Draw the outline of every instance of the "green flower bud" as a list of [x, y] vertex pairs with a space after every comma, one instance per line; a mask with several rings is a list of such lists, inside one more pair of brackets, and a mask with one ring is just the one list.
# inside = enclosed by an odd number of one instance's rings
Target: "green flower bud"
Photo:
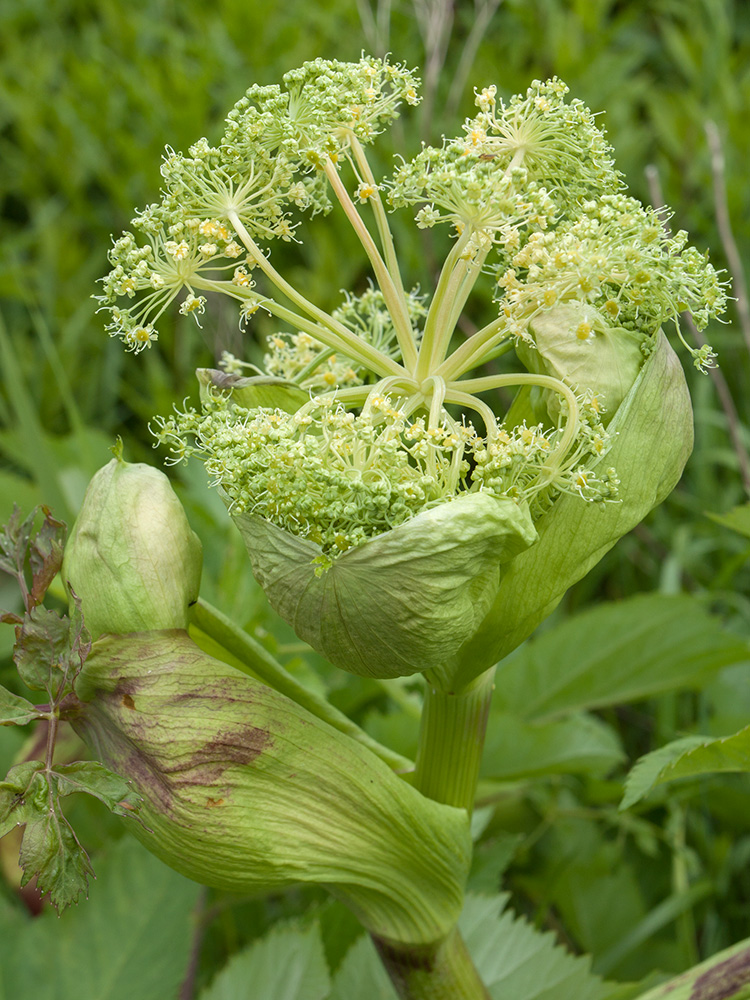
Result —
[[[580, 302], [569, 302], [557, 306], [537, 316], [528, 326], [535, 343], [519, 341], [516, 351], [520, 360], [530, 372], [553, 376], [582, 392], [589, 390], [595, 394], [603, 414], [602, 422], [607, 425], [631, 388], [644, 361], [642, 346], [648, 338], [643, 334], [606, 324], [599, 310]], [[547, 391], [535, 390], [531, 397], [542, 395], [550, 416], [557, 417], [561, 396]]]
[[80, 701], [72, 724], [106, 765], [129, 777], [144, 802], [131, 830], [152, 852], [181, 873], [208, 886], [239, 892], [271, 890], [305, 882], [321, 884], [352, 908], [365, 927], [390, 941], [421, 945], [444, 937], [460, 913], [471, 848], [467, 813], [425, 798], [368, 750], [339, 733], [284, 696], [200, 651], [185, 632], [177, 630], [126, 636], [105, 636], [95, 644], [75, 685]]
[[471, 638], [490, 608], [499, 584], [501, 566], [533, 543], [537, 536], [526, 504], [484, 493], [471, 493], [429, 509], [331, 561], [324, 557], [318, 545], [284, 530], [257, 515], [245, 513], [233, 515], [250, 554], [255, 575], [275, 610], [293, 627], [296, 633], [335, 665], [359, 675], [388, 678], [422, 672], [443, 663]]
[[116, 457], [95, 475], [89, 485], [82, 508], [65, 549], [62, 574], [67, 587], [81, 599], [86, 626], [94, 639], [106, 631], [117, 634], [163, 628], [188, 628], [188, 606], [197, 599], [202, 565], [202, 545], [189, 525], [185, 513], [166, 476], [161, 472], [144, 464], [129, 464]]

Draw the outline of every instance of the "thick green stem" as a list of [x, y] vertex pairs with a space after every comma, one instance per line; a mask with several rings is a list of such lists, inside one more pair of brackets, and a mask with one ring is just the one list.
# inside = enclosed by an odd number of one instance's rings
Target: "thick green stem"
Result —
[[[472, 811], [475, 795], [493, 686], [494, 667], [462, 690], [455, 693], [439, 685], [439, 672], [426, 679], [428, 684], [423, 710], [416, 769], [412, 783], [422, 794], [439, 802]], [[415, 947], [401, 946], [375, 939], [375, 945], [401, 1000], [489, 1000], [489, 994], [479, 975], [458, 929], [454, 928], [446, 938], [429, 946]]]
[[407, 773], [413, 770], [412, 762], [374, 740], [350, 719], [327, 701], [299, 683], [274, 658], [267, 650], [216, 608], [200, 598], [190, 609], [191, 623], [241, 663], [245, 665], [253, 675], [330, 725], [364, 745], [398, 773]]
[[490, 1000], [490, 995], [480, 978], [458, 929], [454, 929], [439, 945], [408, 948], [398, 948], [374, 937], [375, 944], [381, 959], [400, 997], [404, 1000]]
[[466, 809], [471, 814], [473, 807], [484, 743], [495, 672], [493, 667], [456, 694], [444, 689], [428, 679], [420, 732], [416, 767], [413, 783], [424, 795], [442, 803]]

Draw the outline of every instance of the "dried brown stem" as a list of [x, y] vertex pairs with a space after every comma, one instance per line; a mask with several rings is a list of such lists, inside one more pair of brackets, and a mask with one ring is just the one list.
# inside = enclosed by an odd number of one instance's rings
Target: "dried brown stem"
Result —
[[[745, 492], [750, 496], [750, 457], [742, 439], [741, 422], [729, 386], [720, 369], [711, 367], [708, 372], [713, 382], [721, 406], [727, 421], [727, 428], [731, 443], [737, 459], [740, 474]], [[652, 206], [660, 214], [665, 231], [669, 234], [670, 229], [666, 214], [666, 208], [657, 167], [650, 165], [646, 169], [646, 173]], [[727, 229], [735, 254], [736, 249], [729, 225], [726, 210], [726, 197], [723, 185], [723, 156], [720, 180], [723, 193], [721, 198], [716, 186], [717, 182], [716, 164], [714, 167], [714, 176], [717, 222], [721, 233], [721, 222], [719, 218], [720, 202], [724, 207]], [[699, 349], [707, 342], [693, 320], [689, 313], [683, 313], [681, 318]], [[738, 308], [741, 320], [740, 299], [744, 301], [744, 308], [747, 309], [747, 299], [741, 265], [739, 265], [742, 288], [738, 288]], [[750, 351], [750, 327], [745, 338]], [[714, 123], [707, 123], [706, 128], [710, 144], [711, 138], [708, 126]]]
[[708, 120], [704, 126], [711, 154], [711, 164], [716, 222], [732, 278], [732, 283], [741, 330], [747, 347], [750, 352], [750, 305], [742, 262], [732, 229], [728, 206], [725, 172], [725, 160], [719, 131], [714, 121]]

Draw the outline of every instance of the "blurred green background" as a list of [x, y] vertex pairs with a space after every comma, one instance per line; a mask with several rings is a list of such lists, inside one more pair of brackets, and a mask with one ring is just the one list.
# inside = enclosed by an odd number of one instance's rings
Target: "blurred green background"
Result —
[[[71, 523], [91, 474], [110, 457], [108, 448], [120, 433], [130, 460], [162, 461], [151, 449], [147, 421], [193, 393], [194, 368], [214, 364], [223, 349], [256, 356], [267, 319], [240, 337], [234, 312], [209, 311], [202, 330], [175, 313], [161, 324], [158, 346], [136, 358], [106, 336], [92, 300], [111, 238], [127, 226], [134, 210], [157, 198], [160, 157], [166, 144], [182, 150], [202, 135], [217, 138], [224, 115], [250, 83], [275, 83], [283, 72], [317, 56], [355, 60], [363, 50], [422, 68], [424, 103], [378, 147], [383, 170], [393, 154], [459, 131], [463, 117], [473, 113], [473, 88], [495, 83], [503, 98], [524, 89], [533, 78], [558, 74], [603, 120], [631, 190], [645, 202], [670, 204], [675, 228], [687, 228], [693, 242], [733, 275], [735, 297], [725, 322], [706, 331], [721, 360], [718, 380], [689, 370], [697, 432], [695, 452], [677, 492], [570, 593], [549, 626], [594, 603], [640, 592], [690, 593], [743, 639], [750, 635], [748, 539], [706, 517], [746, 502], [750, 488], [750, 330], [740, 262], [750, 251], [750, 128], [750, 8], [744, 0], [401, 0], [375, 3], [365, 0], [287, 0], [283, 5], [201, 0], [3, 0], [0, 17], [0, 523], [6, 521], [15, 501], [25, 510], [42, 501]], [[675, 971], [746, 933], [749, 791], [745, 779], [729, 779], [689, 817], [679, 800], [663, 805], [634, 832], [595, 812], [617, 798], [592, 779], [558, 780], [519, 792], [519, 829], [533, 828], [508, 875], [518, 906], [580, 950], [609, 949], [596, 935], [597, 919], [582, 920], [562, 904], [567, 888], [552, 877], [570, 856], [595, 858], [601, 869], [581, 906], [588, 908], [608, 876], [602, 875], [628, 837], [636, 837], [627, 881], [606, 883], [625, 908], [631, 931], [657, 906], [676, 862], [685, 879], [697, 870], [723, 888], [710, 900], [684, 903], [675, 939], [674, 913], [654, 925], [654, 950], [610, 959], [609, 972], [637, 979], [657, 962]], [[207, 545], [204, 594], [266, 641], [304, 680], [325, 688], [339, 705], [361, 718], [381, 707], [380, 735], [388, 736], [383, 691], [373, 683], [335, 677], [270, 616], [200, 469], [175, 470], [188, 513]], [[345, 225], [336, 215], [309, 224], [310, 243], [277, 250], [282, 270], [324, 306], [337, 304], [340, 288], [361, 289], [368, 276]], [[708, 695], [678, 693], [606, 716], [631, 758], [695, 727], [708, 711]], [[407, 282], [430, 289], [439, 253], [404, 217], [394, 222]], [[215, 950], [223, 955], [248, 935], [223, 910]], [[726, 704], [747, 705], [745, 672], [721, 688]], [[466, 320], [466, 333], [491, 304], [478, 298]], [[397, 697], [408, 720], [415, 695], [405, 686]], [[578, 818], [554, 824], [564, 798]], [[14, 601], [11, 588], [0, 580], [0, 606]], [[7, 627], [0, 636], [0, 653], [8, 653], [13, 639]], [[6, 665], [0, 681], [13, 683]]]

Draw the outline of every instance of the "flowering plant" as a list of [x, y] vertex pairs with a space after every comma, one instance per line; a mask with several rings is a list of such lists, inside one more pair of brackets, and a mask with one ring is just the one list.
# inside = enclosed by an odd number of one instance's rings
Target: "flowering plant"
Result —
[[[195, 645], [186, 630], [192, 617], [207, 634], [247, 653], [248, 638], [197, 598], [201, 550], [163, 476], [117, 459], [94, 478], [62, 564], [73, 616], [82, 612], [91, 634], [54, 702], [108, 765], [133, 777], [143, 819], [136, 835], [177, 869], [208, 884], [269, 887], [307, 880], [325, 885], [351, 907], [371, 934], [402, 997], [488, 996], [455, 929], [468, 867], [469, 829], [496, 662], [526, 639], [572, 584], [674, 487], [692, 446], [692, 415], [685, 380], [661, 327], [689, 310], [700, 329], [726, 305], [722, 281], [682, 232], [669, 237], [658, 214], [627, 195], [595, 116], [555, 78], [503, 103], [492, 86], [476, 92], [476, 112], [459, 135], [397, 164], [390, 177], [376, 178], [366, 149], [418, 95], [418, 79], [401, 65], [364, 56], [357, 64], [316, 60], [284, 76], [283, 86], [251, 87], [229, 114], [218, 146], [200, 138], [185, 155], [168, 149], [162, 166], [163, 192], [113, 245], [99, 300], [111, 333], [136, 355], [157, 341], [157, 320], [174, 301], [199, 323], [217, 293], [236, 301], [244, 328], [261, 309], [282, 326], [269, 340], [262, 370], [226, 353], [219, 369], [199, 370], [200, 403], [154, 419], [154, 433], [176, 463], [199, 457], [236, 523], [267, 599], [303, 639], [343, 670], [380, 679], [423, 673], [426, 683], [418, 756], [408, 784], [394, 774], [410, 766], [254, 654], [254, 679], [241, 678]], [[374, 282], [328, 312], [291, 284], [273, 263], [273, 241], [301, 241], [301, 216], [341, 209], [362, 245]], [[448, 225], [452, 242], [431, 293], [406, 289], [387, 213], [405, 208], [423, 230]], [[468, 338], [460, 335], [461, 316], [475, 288], [485, 288], [494, 304], [493, 318]], [[512, 387], [516, 397], [501, 417], [485, 396]], [[712, 365], [711, 348], [690, 348], [698, 369]], [[522, 370], [505, 366], [513, 350]]]

